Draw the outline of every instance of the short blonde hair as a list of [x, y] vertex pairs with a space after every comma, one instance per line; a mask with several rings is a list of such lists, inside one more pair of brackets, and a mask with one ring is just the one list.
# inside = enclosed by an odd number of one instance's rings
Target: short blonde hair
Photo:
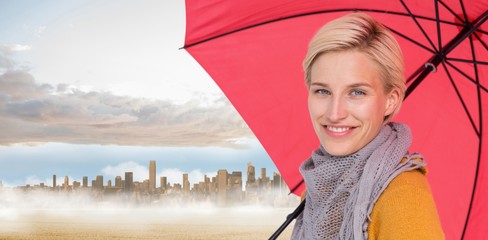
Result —
[[399, 45], [388, 29], [368, 15], [363, 13], [351, 13], [328, 23], [321, 28], [313, 38], [310, 43], [303, 65], [305, 73], [305, 80], [308, 88], [311, 83], [311, 68], [318, 56], [331, 52], [335, 52], [352, 50], [356, 50], [364, 54], [378, 66], [380, 77], [383, 83], [385, 94], [396, 88], [400, 91], [400, 100], [393, 113], [385, 118], [385, 123], [389, 122], [394, 115], [399, 111], [406, 89], [404, 74], [404, 62], [402, 53]]

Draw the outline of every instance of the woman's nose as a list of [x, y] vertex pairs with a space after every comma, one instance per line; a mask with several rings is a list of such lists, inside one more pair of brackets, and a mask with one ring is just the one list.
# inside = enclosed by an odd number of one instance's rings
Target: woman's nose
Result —
[[326, 116], [331, 122], [337, 122], [341, 120], [346, 118], [348, 114], [346, 100], [338, 96], [334, 97], [333, 97], [329, 103], [329, 106], [327, 107]]

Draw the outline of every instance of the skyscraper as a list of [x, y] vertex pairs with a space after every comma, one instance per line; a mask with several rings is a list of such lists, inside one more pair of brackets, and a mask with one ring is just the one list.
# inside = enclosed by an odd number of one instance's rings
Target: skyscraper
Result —
[[247, 167], [247, 180], [246, 185], [249, 184], [251, 184], [255, 182], [255, 167], [250, 163], [252, 162], [248, 162]]
[[156, 187], [156, 161], [154, 160], [150, 160], [149, 169], [149, 190], [150, 192], [154, 192]]
[[189, 192], [190, 190], [190, 185], [188, 173], [184, 173], [183, 176], [183, 192]]
[[116, 176], [115, 179], [115, 187], [118, 188], [123, 188], [122, 181], [122, 180], [121, 176]]
[[83, 178], [83, 186], [82, 184], [83, 188], [87, 188], [88, 186], [88, 178], [89, 177], [85, 176]]
[[67, 176], [66, 175], [64, 179], [63, 190], [68, 190], [69, 186], [69, 177]]
[[56, 175], [53, 175], [53, 192], [56, 188]]
[[160, 178], [160, 187], [163, 192], [166, 190], [167, 184], [167, 177], [163, 177], [165, 176], [161, 177]]
[[240, 191], [242, 190], [242, 172], [238, 171], [234, 171], [230, 174], [229, 178], [230, 178], [228, 182], [229, 182], [229, 188], [233, 190], [237, 190]]
[[127, 192], [131, 192], [133, 189], [133, 172], [125, 172], [125, 183], [124, 190]]
[[218, 200], [218, 204], [221, 205], [226, 205], [227, 199], [227, 184], [228, 174], [227, 170], [223, 169], [217, 171], [217, 182]]
[[92, 186], [96, 189], [100, 191], [103, 191], [104, 190], [103, 179], [103, 175], [97, 175], [96, 178], [96, 186]]

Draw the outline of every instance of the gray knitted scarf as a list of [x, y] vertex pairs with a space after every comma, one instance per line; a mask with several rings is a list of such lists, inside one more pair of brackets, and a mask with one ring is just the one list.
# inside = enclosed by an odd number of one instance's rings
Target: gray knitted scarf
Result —
[[[368, 144], [357, 152], [347, 156], [336, 157], [328, 154], [322, 146], [314, 152], [310, 158], [302, 163], [300, 170], [305, 182], [307, 190], [305, 209], [297, 218], [291, 239], [353, 239], [358, 240], [367, 239], [367, 231], [369, 216], [377, 199], [393, 178], [403, 172], [419, 168], [425, 165], [424, 161], [413, 160], [417, 158], [423, 159], [419, 154], [409, 155], [408, 150], [411, 144], [411, 136], [410, 129], [405, 125], [397, 123], [389, 123], [383, 127], [377, 136]], [[407, 161], [400, 161], [405, 157]]]

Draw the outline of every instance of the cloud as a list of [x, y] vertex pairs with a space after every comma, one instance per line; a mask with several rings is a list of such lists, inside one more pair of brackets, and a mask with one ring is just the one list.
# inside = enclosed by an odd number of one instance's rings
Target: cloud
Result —
[[14, 52], [18, 52], [31, 50], [31, 48], [29, 45], [13, 44], [0, 44], [0, 52], [9, 55]]
[[204, 181], [204, 177], [205, 175], [210, 178], [216, 176], [216, 172], [212, 172], [204, 173], [199, 169], [195, 169], [190, 172], [184, 172], [177, 168], [171, 168], [167, 169], [164, 169], [156, 175], [159, 177], [167, 177], [167, 182], [172, 184], [177, 183], [182, 184], [183, 180], [183, 174], [186, 173], [188, 174], [188, 178], [191, 185]]
[[125, 176], [125, 172], [133, 172], [133, 180], [135, 181], [139, 181], [141, 182], [148, 178], [149, 171], [148, 168], [137, 163], [133, 162], [124, 162], [126, 163], [121, 163], [116, 166], [110, 166], [112, 165], [107, 166], [101, 170], [102, 174], [108, 178], [104, 181], [106, 181], [109, 179], [113, 179], [117, 176], [121, 176], [124, 180]]
[[157, 100], [115, 95], [109, 92], [86, 91], [67, 84], [60, 84], [56, 86], [37, 83], [32, 75], [26, 70], [14, 70], [11, 68], [0, 75], [0, 145], [9, 145], [18, 143], [25, 144], [56, 142], [79, 144], [107, 144], [141, 146], [208, 146], [243, 147], [236, 139], [244, 139], [252, 137], [252, 133], [233, 107], [224, 96], [215, 97], [197, 96], [193, 100], [178, 104], [167, 100]]
[[[20, 52], [27, 51], [31, 50], [31, 47], [27, 45], [13, 44], [0, 44], [0, 73], [4, 73], [10, 71], [15, 70], [16, 67], [18, 67], [18, 63], [14, 60], [13, 56], [16, 52]], [[21, 66], [24, 67], [25, 69], [25, 66]]]

